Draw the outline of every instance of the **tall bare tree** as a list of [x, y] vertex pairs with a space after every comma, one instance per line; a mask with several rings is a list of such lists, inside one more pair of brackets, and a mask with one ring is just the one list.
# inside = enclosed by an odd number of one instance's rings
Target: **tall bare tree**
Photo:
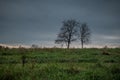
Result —
[[61, 29], [60, 28], [60, 33], [58, 35], [56, 41], [55, 39], [55, 43], [60, 44], [64, 44], [65, 43], [68, 49], [69, 49], [71, 42], [76, 40], [77, 39], [76, 35], [77, 31], [77, 27], [79, 23], [75, 20], [73, 19], [69, 20], [63, 21], [63, 25]]
[[84, 24], [81, 24], [81, 27], [80, 25], [78, 31], [79, 29], [78, 34], [79, 32], [78, 37], [78, 38], [81, 42], [81, 46], [83, 49], [83, 45], [89, 43], [90, 39], [90, 37], [91, 33], [89, 28], [88, 27], [86, 23], [82, 23]]

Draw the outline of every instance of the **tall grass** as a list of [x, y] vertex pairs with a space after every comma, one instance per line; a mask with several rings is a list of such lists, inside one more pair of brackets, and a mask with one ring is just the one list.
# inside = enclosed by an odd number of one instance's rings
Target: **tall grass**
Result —
[[[47, 48], [43, 49], [23, 49], [23, 50], [21, 53], [21, 50], [17, 49], [0, 50], [0, 80], [42, 80], [120, 80], [120, 52], [119, 54], [120, 49], [108, 49], [110, 55], [103, 55], [102, 53], [102, 49], [69, 49], [71, 50], [64, 49], [60, 49], [54, 48], [52, 49]], [[21, 57], [23, 56], [22, 52], [24, 52], [24, 53], [26, 57], [24, 67], [22, 65], [22, 59]]]

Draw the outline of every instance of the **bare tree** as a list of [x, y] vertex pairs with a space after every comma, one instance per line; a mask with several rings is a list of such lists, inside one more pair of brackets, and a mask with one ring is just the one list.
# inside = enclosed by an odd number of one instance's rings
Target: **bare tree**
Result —
[[78, 38], [81, 42], [81, 46], [83, 49], [83, 45], [89, 43], [90, 39], [90, 37], [91, 33], [89, 28], [88, 27], [86, 23], [82, 23], [84, 24], [81, 24], [81, 26], [79, 26], [79, 27], [78, 31], [79, 29], [78, 34]]
[[76, 29], [79, 23], [75, 20], [73, 19], [69, 20], [63, 21], [63, 25], [61, 29], [60, 28], [60, 33], [58, 35], [56, 41], [55, 39], [55, 43], [60, 44], [64, 44], [65, 43], [68, 49], [69, 49], [71, 42], [76, 40], [77, 38], [76, 37], [77, 29]]

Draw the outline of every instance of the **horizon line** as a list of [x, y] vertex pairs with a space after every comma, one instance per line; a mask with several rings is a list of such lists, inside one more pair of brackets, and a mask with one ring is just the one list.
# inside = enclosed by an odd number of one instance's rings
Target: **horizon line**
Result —
[[[11, 48], [21, 48], [19, 47], [28, 48], [32, 48], [32, 45], [18, 44], [14, 45], [16, 44], [10, 45], [12, 44], [1, 44], [0, 42], [0, 46]], [[115, 45], [117, 46], [113, 45], [115, 46], [107, 45], [85, 45], [84, 48], [105, 48], [103, 47], [107, 46], [107, 48], [120, 48], [120, 46]], [[53, 45], [54, 46], [50, 45], [52, 46], [41, 45], [33, 44], [38, 46], [36, 47], [39, 48], [66, 48], [66, 46], [61, 47], [59, 43], [59, 46]], [[71, 45], [73, 46], [70, 46], [70, 48], [81, 48], [81, 45], [77, 46], [73, 45], [75, 46]]]

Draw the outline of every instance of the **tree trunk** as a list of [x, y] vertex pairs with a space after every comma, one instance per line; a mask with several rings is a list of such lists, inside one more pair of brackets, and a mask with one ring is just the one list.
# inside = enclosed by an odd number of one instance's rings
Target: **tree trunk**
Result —
[[67, 48], [68, 50], [70, 46], [70, 41], [68, 41]]
[[83, 50], [83, 40], [81, 40], [81, 47]]
[[68, 43], [67, 48], [68, 49], [69, 49], [70, 43]]

